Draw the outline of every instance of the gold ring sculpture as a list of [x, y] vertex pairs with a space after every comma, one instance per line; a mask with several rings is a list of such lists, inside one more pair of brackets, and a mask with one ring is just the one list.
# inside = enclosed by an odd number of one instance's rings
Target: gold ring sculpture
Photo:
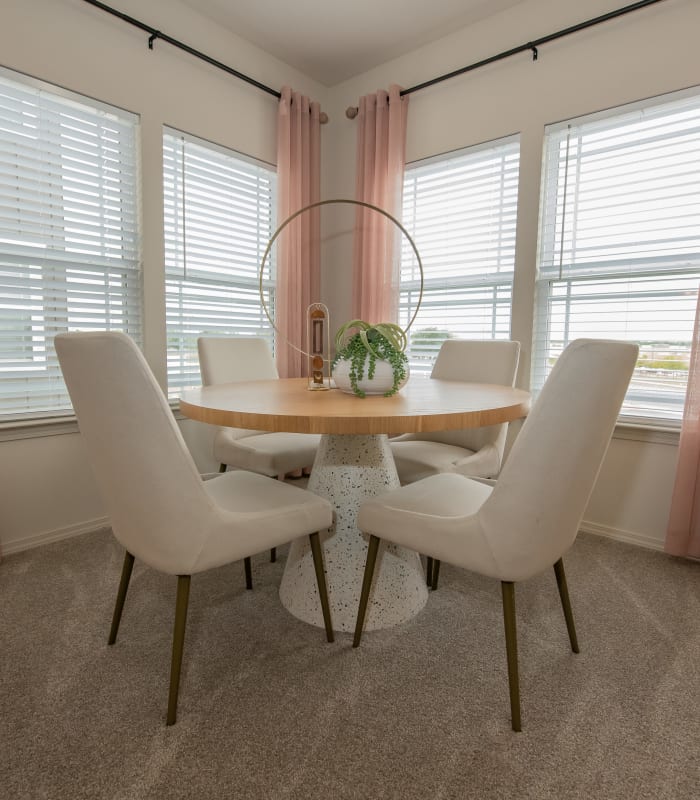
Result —
[[314, 202], [296, 211], [280, 224], [270, 239], [263, 255], [259, 270], [259, 293], [262, 306], [266, 316], [275, 332], [286, 341], [289, 346], [306, 357], [310, 357], [310, 354], [292, 343], [287, 338], [277, 327], [270, 314], [264, 298], [263, 277], [265, 264], [274, 243], [285, 228], [297, 217], [309, 210], [329, 204], [344, 204], [361, 206], [377, 212], [381, 214], [397, 226], [408, 241], [416, 257], [420, 274], [420, 286], [418, 300], [415, 310], [404, 330], [404, 334], [408, 331], [417, 316], [422, 300], [424, 285], [424, 278], [422, 261], [414, 241], [404, 226], [393, 216], [382, 208], [367, 202], [350, 199], [331, 199]]

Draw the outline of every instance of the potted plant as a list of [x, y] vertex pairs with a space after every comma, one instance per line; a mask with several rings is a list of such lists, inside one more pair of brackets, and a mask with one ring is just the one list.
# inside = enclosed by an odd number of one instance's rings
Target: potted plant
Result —
[[387, 397], [395, 394], [408, 378], [408, 360], [404, 352], [407, 342], [406, 332], [398, 325], [393, 323], [379, 323], [373, 326], [362, 320], [353, 320], [344, 324], [337, 332], [335, 338], [336, 353], [333, 362], [333, 375], [337, 387], [344, 391], [352, 392], [359, 397], [364, 397], [368, 394], [382, 394]]

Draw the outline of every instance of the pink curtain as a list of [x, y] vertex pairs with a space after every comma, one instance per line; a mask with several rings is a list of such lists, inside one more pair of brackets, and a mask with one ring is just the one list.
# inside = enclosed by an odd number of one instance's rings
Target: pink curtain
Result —
[[[288, 225], [277, 240], [277, 280], [275, 302], [275, 323], [281, 334], [276, 336], [276, 360], [280, 377], [298, 377], [307, 375], [307, 358], [289, 345], [288, 341], [304, 350], [308, 350], [306, 339], [306, 312], [309, 305], [320, 300], [320, 208], [303, 213]], [[320, 199], [320, 105], [286, 87], [282, 87], [278, 113], [277, 176], [278, 182], [278, 224], [282, 224], [292, 213]]]
[[[383, 90], [360, 98], [357, 122], [356, 199], [378, 206], [396, 218], [400, 218], [405, 155], [408, 97], [400, 97], [400, 86], [392, 85], [388, 92]], [[398, 322], [398, 265], [400, 249], [400, 232], [392, 222], [376, 211], [362, 208], [357, 211], [353, 261], [352, 317], [362, 319], [372, 324], [379, 322]]]
[[674, 555], [700, 558], [700, 296], [696, 315], [694, 335], [690, 359], [687, 392], [679, 448], [676, 476], [665, 546], [666, 551]]

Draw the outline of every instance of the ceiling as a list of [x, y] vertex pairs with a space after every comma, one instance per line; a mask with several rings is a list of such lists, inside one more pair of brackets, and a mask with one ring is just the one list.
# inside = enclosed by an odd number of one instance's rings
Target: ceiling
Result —
[[512, 7], [526, 0], [376, 0], [297, 0], [293, 3], [282, 0], [180, 0], [183, 4], [325, 85], [332, 86], [441, 37], [456, 29], [473, 23]]

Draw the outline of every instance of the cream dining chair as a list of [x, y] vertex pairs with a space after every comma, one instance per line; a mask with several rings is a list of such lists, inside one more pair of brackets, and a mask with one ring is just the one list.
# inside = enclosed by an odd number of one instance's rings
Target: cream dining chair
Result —
[[453, 473], [435, 475], [364, 502], [358, 516], [358, 528], [371, 535], [353, 644], [359, 646], [380, 538], [501, 581], [513, 731], [521, 729], [514, 586], [553, 565], [573, 652], [579, 651], [565, 577], [562, 556], [573, 543], [613, 431], [638, 354], [638, 345], [623, 342], [579, 339], [571, 343], [559, 357], [522, 428], [494, 487]]
[[[222, 427], [216, 431], [213, 444], [214, 457], [223, 473], [229, 467], [248, 470], [262, 475], [284, 479], [285, 475], [312, 466], [320, 440], [320, 435], [280, 432], [272, 432]], [[198, 350], [202, 383], [207, 385], [245, 381], [278, 379], [278, 373], [269, 347], [264, 339], [256, 337], [199, 337]], [[248, 558], [245, 562], [246, 584], [248, 589], [252, 588], [251, 562]], [[271, 551], [271, 562], [277, 560], [274, 547]]]
[[55, 336], [55, 347], [92, 466], [111, 521], [113, 533], [126, 552], [108, 643], [114, 645], [135, 557], [155, 569], [178, 577], [167, 720], [168, 726], [175, 722], [191, 575], [248, 557], [252, 554], [306, 535], [310, 538], [327, 639], [334, 641], [318, 532], [332, 525], [332, 508], [327, 501], [307, 491], [245, 471], [234, 471], [203, 481], [188, 450], [171, 411], [142, 354], [128, 336], [118, 332], [65, 333]]
[[[506, 440], [508, 423], [484, 427], [442, 432], [407, 434], [390, 439], [390, 445], [401, 485], [411, 483], [434, 474], [453, 473], [471, 477], [495, 478], [500, 471]], [[520, 343], [516, 341], [484, 340], [455, 340], [443, 341], [431, 374], [431, 379], [474, 382], [514, 386], [519, 360]], [[427, 557], [426, 576], [428, 585], [435, 591], [438, 586], [440, 562]]]
[[[507, 432], [507, 423], [486, 427], [451, 431], [405, 434], [391, 439], [390, 444], [400, 481], [405, 484], [436, 474], [448, 472], [474, 477], [492, 478], [498, 475], [501, 465]], [[474, 382], [514, 386], [521, 344], [516, 341], [478, 340], [454, 340], [443, 341], [431, 374], [431, 379]]]

